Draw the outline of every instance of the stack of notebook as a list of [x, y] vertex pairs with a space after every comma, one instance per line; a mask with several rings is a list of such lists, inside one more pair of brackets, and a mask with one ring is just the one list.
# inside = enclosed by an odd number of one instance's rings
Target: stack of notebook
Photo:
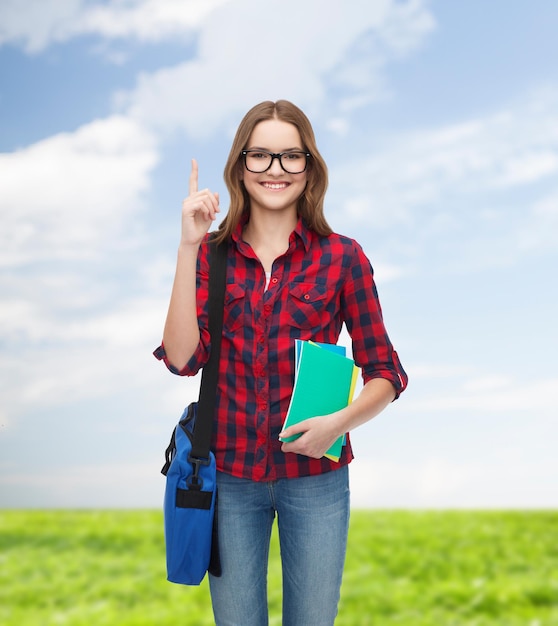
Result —
[[[313, 417], [329, 414], [344, 408], [352, 401], [359, 371], [353, 360], [347, 357], [344, 346], [295, 340], [295, 377], [293, 391], [283, 429]], [[335, 462], [339, 460], [346, 437], [341, 435], [324, 455]], [[292, 441], [301, 435], [295, 435], [282, 441]]]

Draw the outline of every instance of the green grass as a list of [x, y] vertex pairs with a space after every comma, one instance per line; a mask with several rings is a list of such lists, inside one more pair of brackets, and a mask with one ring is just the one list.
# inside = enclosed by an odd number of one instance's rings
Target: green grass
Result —
[[[465, 512], [353, 511], [347, 560], [338, 621], [339, 626], [395, 625], [404, 626], [558, 626], [558, 512]], [[213, 624], [206, 580], [199, 588], [174, 585], [166, 581], [161, 511], [0, 511], [0, 625], [5, 626], [129, 626], [166, 625], [201, 626]], [[274, 534], [270, 571], [270, 624], [280, 625], [281, 594], [277, 540]]]

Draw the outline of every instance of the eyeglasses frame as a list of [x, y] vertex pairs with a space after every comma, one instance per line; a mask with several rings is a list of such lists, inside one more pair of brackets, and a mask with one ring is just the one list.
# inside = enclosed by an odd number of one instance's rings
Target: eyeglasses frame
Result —
[[[289, 174], [299, 174], [305, 172], [308, 166], [308, 159], [312, 156], [309, 152], [302, 150], [292, 150], [280, 153], [274, 153], [261, 149], [249, 149], [240, 151], [243, 158], [245, 168], [252, 173], [265, 173], [272, 167], [274, 159], [278, 159], [281, 169]], [[268, 167], [264, 170], [256, 172], [248, 168], [246, 162], [246, 158], [249, 152], [254, 152], [266, 154], [271, 156], [271, 161]], [[299, 172], [293, 173], [285, 169], [282, 162], [282, 156], [295, 153], [302, 154], [306, 156], [304, 169]]]

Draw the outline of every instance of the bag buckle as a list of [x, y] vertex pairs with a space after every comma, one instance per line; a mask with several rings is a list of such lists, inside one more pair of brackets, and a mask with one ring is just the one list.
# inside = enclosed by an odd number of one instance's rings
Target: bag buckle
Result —
[[188, 457], [188, 462], [192, 464], [193, 468], [193, 473], [186, 480], [186, 484], [190, 489], [199, 490], [203, 489], [203, 479], [199, 475], [200, 467], [205, 464], [206, 466], [210, 464], [210, 458], [205, 459], [203, 458], [195, 457], [189, 454]]

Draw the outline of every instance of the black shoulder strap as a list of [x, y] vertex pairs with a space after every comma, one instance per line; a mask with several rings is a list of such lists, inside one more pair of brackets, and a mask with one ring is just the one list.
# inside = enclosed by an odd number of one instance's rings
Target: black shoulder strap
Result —
[[211, 338], [211, 350], [209, 359], [202, 372], [199, 402], [193, 436], [191, 456], [195, 459], [208, 460], [211, 441], [212, 428], [214, 415], [221, 344], [226, 276], [226, 271], [228, 243], [218, 245], [212, 240], [210, 246], [210, 255], [208, 311], [208, 326]]

